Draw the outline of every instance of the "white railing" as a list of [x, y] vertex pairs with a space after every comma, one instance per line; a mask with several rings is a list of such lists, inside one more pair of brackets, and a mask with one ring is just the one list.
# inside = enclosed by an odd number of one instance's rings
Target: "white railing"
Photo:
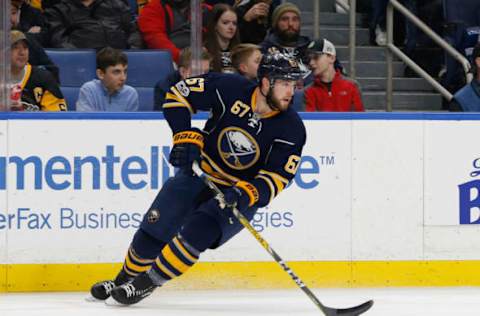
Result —
[[[349, 75], [354, 80], [356, 76], [356, 69], [355, 65], [356, 59], [356, 0], [340, 0], [336, 0], [336, 4], [337, 4], [345, 10], [349, 12], [349, 56], [350, 54], [349, 60], [350, 64]], [[314, 0], [313, 7], [313, 31], [314, 39], [319, 39], [320, 35], [320, 0]]]
[[460, 53], [438, 35], [427, 25], [405, 7], [396, 0], [389, 0], [387, 11], [387, 80], [386, 103], [386, 111], [392, 111], [393, 97], [393, 54], [397, 57], [420, 76], [432, 85], [433, 88], [449, 101], [453, 98], [452, 94], [397, 47], [393, 43], [394, 20], [393, 19], [394, 10], [398, 11], [425, 33], [438, 45], [461, 64], [465, 73], [466, 81], [470, 82], [472, 78], [470, 71], [471, 66], [468, 60]]

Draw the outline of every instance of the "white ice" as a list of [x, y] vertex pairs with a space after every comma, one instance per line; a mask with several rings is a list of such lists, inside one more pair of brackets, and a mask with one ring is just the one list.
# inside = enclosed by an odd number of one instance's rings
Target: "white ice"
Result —
[[[38, 315], [61, 316], [129, 315], [134, 316], [188, 316], [245, 315], [254, 316], [285, 315], [323, 315], [306, 295], [298, 289], [292, 290], [275, 290], [187, 291], [157, 290], [153, 295], [136, 305], [128, 307], [110, 307], [101, 302], [85, 302], [86, 293], [60, 293], [8, 294], [0, 293], [0, 316], [34, 316]], [[338, 307], [346, 307], [357, 304], [369, 299], [374, 299], [375, 303], [371, 310], [363, 315], [372, 316], [434, 316], [480, 315], [480, 288], [457, 288], [414, 288], [358, 289], [315, 289], [314, 292], [323, 304]]]

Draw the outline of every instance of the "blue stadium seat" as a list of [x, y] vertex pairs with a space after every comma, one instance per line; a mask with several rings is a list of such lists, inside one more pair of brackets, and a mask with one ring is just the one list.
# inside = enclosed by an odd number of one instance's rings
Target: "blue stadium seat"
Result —
[[299, 112], [301, 111], [305, 111], [303, 104], [304, 92], [304, 90], [296, 90], [295, 93], [293, 101], [292, 108]]
[[148, 87], [153, 88], [158, 81], [163, 79], [170, 75], [174, 71], [172, 59], [170, 52], [163, 50], [124, 50], [128, 57], [128, 71], [127, 84], [136, 87]]
[[59, 73], [61, 86], [75, 87], [79, 87], [84, 83], [93, 79], [96, 78], [96, 51], [92, 49], [64, 50], [66, 49], [46, 49], [46, 53], [59, 68]]
[[146, 87], [135, 87], [138, 93], [139, 97], [139, 107], [138, 111], [153, 111], [154, 107], [154, 88]]
[[61, 89], [63, 95], [67, 103], [67, 110], [70, 111], [75, 111], [76, 109], [76, 103], [78, 99], [80, 87], [68, 87], [62, 86]]

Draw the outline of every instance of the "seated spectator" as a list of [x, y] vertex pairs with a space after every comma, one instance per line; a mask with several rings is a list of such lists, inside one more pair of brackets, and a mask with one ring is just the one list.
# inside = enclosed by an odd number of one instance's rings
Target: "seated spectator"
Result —
[[[480, 2], [468, 0], [444, 0], [444, 15], [445, 19], [444, 24], [444, 39], [455, 48], [462, 53], [466, 53], [465, 49], [468, 46], [472, 47], [471, 43], [472, 39], [467, 32], [480, 25]], [[446, 71], [441, 78], [441, 83], [452, 93], [459, 91], [466, 83], [463, 68], [459, 62], [449, 54], [444, 54], [444, 58]]]
[[76, 48], [87, 48], [100, 49], [108, 46], [119, 49], [132, 48], [142, 48], [142, 43], [141, 36], [137, 29], [136, 23], [133, 18], [128, 5], [122, 0], [62, 0], [61, 2], [46, 10], [45, 15], [49, 24], [50, 42], [51, 47], [75, 49]]
[[11, 110], [18, 111], [66, 111], [66, 104], [58, 84], [50, 72], [44, 69], [28, 64], [29, 56], [29, 50], [26, 35], [16, 29], [10, 32], [11, 42], [11, 80], [15, 83], [12, 90], [12, 98], [13, 102]]
[[[29, 58], [28, 63], [32, 65], [44, 68], [51, 72], [55, 78], [58, 83], [59, 79], [59, 70], [57, 66], [53, 63], [46, 53], [43, 47], [38, 41], [38, 33], [24, 33], [27, 39], [27, 43], [29, 48]], [[12, 5], [11, 16], [11, 29], [22, 31], [19, 29], [18, 16], [19, 12]]]
[[[190, 47], [185, 47], [180, 53], [179, 61], [178, 66], [178, 70], [164, 80], [160, 81], [155, 85], [154, 94], [154, 111], [162, 111], [163, 104], [165, 100], [165, 96], [166, 94], [174, 84], [191, 76], [192, 66], [191, 68], [192, 56], [192, 52]], [[205, 73], [209, 72], [212, 57], [205, 48], [201, 55], [201, 72]]]
[[76, 104], [76, 110], [84, 112], [103, 111], [113, 112], [130, 111], [137, 111], [139, 107], [138, 93], [133, 87], [126, 85], [128, 61], [127, 56], [122, 51], [108, 47], [98, 51], [96, 59], [97, 68], [96, 72], [99, 79], [94, 79], [82, 85], [79, 94], [79, 98]]
[[280, 4], [281, 0], [242, 0], [237, 2], [235, 9], [237, 13], [239, 21], [239, 28], [241, 41], [244, 43], [250, 43], [259, 44], [266, 38], [267, 31], [270, 26], [272, 14], [275, 8]]
[[[171, 52], [173, 60], [178, 64], [179, 58], [180, 50], [190, 45], [190, 0], [151, 0], [148, 4], [144, 6], [139, 15], [138, 20], [139, 27], [148, 48], [155, 49], [165, 49]], [[203, 9], [208, 12], [209, 6], [203, 4]]]
[[301, 70], [305, 72], [305, 77], [310, 73], [308, 66], [308, 46], [311, 41], [308, 37], [300, 35], [301, 25], [300, 9], [294, 4], [286, 2], [278, 6], [273, 13], [272, 18], [272, 25], [270, 33], [260, 45], [263, 54], [276, 50], [294, 57], [299, 64]]
[[478, 112], [480, 112], [480, 42], [475, 47], [472, 54], [473, 62], [473, 67], [474, 78], [471, 83], [466, 85], [455, 94], [453, 99], [450, 105], [450, 111]]
[[323, 39], [324, 40], [315, 41], [311, 47], [310, 65], [315, 79], [313, 84], [305, 89], [305, 110], [310, 112], [315, 111], [342, 112], [364, 111], [361, 94], [356, 83], [343, 77], [340, 71], [335, 69], [334, 65], [336, 57], [336, 50], [334, 46], [330, 41]]
[[232, 64], [236, 72], [249, 79], [255, 81], [257, 80], [257, 72], [262, 56], [259, 46], [252, 44], [240, 44], [235, 47], [232, 51]]
[[32, 7], [23, 0], [11, 0], [11, 29], [16, 29], [21, 31], [25, 34], [28, 34], [37, 41], [40, 45], [45, 46], [47, 42], [47, 22], [41, 10]]
[[213, 57], [211, 68], [213, 72], [233, 73], [234, 71], [231, 60], [231, 51], [235, 46], [239, 44], [239, 35], [237, 25], [237, 16], [234, 10], [229, 5], [220, 3], [214, 6], [209, 20], [207, 25], [207, 29], [205, 37], [204, 45], [208, 51]]

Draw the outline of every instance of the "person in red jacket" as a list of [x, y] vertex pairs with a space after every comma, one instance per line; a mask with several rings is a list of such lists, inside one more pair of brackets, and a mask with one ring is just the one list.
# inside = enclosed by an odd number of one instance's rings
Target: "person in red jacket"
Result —
[[305, 105], [305, 111], [310, 112], [316, 111], [339, 112], [345, 112], [364, 111], [361, 95], [359, 88], [355, 82], [342, 76], [340, 70], [335, 70], [334, 65], [336, 58], [336, 51], [334, 45], [326, 39], [314, 41], [309, 45], [310, 51], [310, 66], [315, 77], [314, 83], [305, 89], [304, 99]]
[[[138, 24], [144, 40], [148, 48], [153, 49], [165, 49], [171, 52], [173, 60], [178, 63], [181, 49], [190, 46], [190, 0], [152, 0], [142, 8], [138, 17]], [[202, 4], [205, 14], [212, 8], [205, 4]]]

